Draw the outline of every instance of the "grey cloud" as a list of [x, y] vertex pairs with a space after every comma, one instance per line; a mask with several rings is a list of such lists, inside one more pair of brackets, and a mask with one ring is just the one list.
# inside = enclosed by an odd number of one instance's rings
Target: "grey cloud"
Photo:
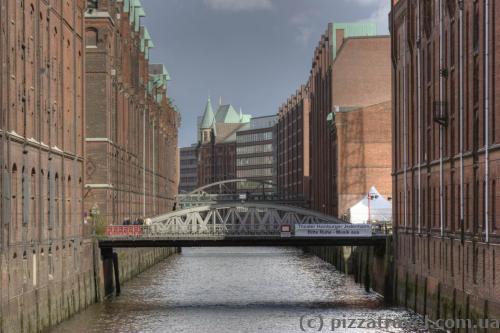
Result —
[[204, 3], [211, 8], [216, 10], [233, 11], [242, 11], [263, 10], [272, 9], [272, 4], [271, 0], [204, 0]]

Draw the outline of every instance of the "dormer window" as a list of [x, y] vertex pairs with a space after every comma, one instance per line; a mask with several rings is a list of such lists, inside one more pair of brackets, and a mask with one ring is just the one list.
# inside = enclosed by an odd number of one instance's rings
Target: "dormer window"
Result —
[[87, 9], [89, 10], [98, 9], [98, 0], [87, 0]]

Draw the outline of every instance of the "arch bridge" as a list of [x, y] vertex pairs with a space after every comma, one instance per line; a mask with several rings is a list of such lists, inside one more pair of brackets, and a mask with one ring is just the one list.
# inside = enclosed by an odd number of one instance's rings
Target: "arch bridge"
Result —
[[371, 225], [353, 225], [337, 218], [299, 207], [271, 203], [234, 201], [193, 207], [171, 212], [153, 218], [150, 225], [115, 226], [107, 227], [105, 236], [100, 238], [99, 243], [101, 248], [125, 247], [163, 247], [218, 246], [301, 246], [324, 245], [372, 245], [385, 244], [387, 234], [382, 230], [373, 230]]
[[[223, 202], [233, 202], [237, 201], [244, 202], [262, 202], [289, 205], [307, 208], [309, 205], [307, 200], [303, 196], [285, 192], [267, 191], [271, 188], [276, 189], [277, 186], [273, 182], [260, 180], [239, 178], [221, 181], [202, 186], [188, 193], [181, 193], [176, 196], [176, 206], [181, 209], [215, 204]], [[237, 187], [241, 184], [247, 185], [244, 192]]]

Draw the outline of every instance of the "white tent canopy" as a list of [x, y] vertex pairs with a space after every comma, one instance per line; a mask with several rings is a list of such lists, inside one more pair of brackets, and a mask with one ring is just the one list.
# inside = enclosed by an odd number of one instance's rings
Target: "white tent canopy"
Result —
[[[354, 205], [349, 209], [350, 221], [351, 223], [355, 223], [380, 222], [388, 222], [392, 221], [392, 204], [380, 194], [374, 186], [372, 186], [369, 192], [359, 202]], [[368, 194], [372, 199], [368, 201]]]

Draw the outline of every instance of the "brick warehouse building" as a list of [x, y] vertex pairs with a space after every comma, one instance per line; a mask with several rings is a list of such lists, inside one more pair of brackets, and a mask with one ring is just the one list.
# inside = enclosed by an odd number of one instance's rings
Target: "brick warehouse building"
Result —
[[[220, 181], [236, 179], [236, 132], [244, 127], [249, 123], [251, 116], [240, 113], [238, 114], [232, 105], [219, 105], [215, 114], [209, 97], [203, 115], [199, 120], [198, 129], [198, 135], [199, 139], [198, 146], [198, 187]], [[229, 184], [228, 189], [233, 192], [237, 189]]]
[[286, 101], [280, 108], [278, 113], [277, 134], [277, 182], [278, 192], [293, 199], [298, 198], [309, 200], [309, 172], [309, 119], [310, 105], [309, 90], [307, 86], [303, 85], [299, 90]]
[[385, 198], [392, 197], [391, 160], [391, 87], [390, 36], [356, 36], [344, 38], [337, 38], [337, 53], [332, 68], [333, 75], [332, 88], [332, 95], [333, 111], [328, 119], [327, 126], [332, 129], [336, 150], [337, 186], [336, 191], [339, 217], [349, 217], [349, 209], [366, 195], [373, 185]]
[[178, 170], [171, 165], [177, 165], [177, 152], [177, 113], [166, 96], [167, 82], [170, 78], [163, 65], [149, 64], [149, 51], [153, 44], [147, 28], [140, 24], [140, 17], [145, 16], [144, 10], [136, 4], [129, 7], [123, 2], [95, 2], [97, 8], [89, 8], [86, 18], [86, 149], [87, 155], [85, 205], [88, 211], [98, 209], [106, 223], [120, 223], [125, 219], [133, 220], [139, 217], [147, 217], [167, 212], [173, 208], [175, 194], [178, 187]]
[[0, 108], [0, 160], [2, 168], [1, 186], [0, 261], [0, 332], [17, 332], [36, 331], [58, 322], [94, 301], [95, 293], [93, 258], [93, 244], [84, 230], [82, 213], [83, 209], [84, 157], [84, 1], [46, 1], [40, 0], [24, 1], [4, 0], [0, 6]]
[[[391, 196], [390, 183], [390, 158], [380, 159], [379, 152], [390, 151], [390, 105], [386, 102], [390, 101], [390, 38], [376, 35], [375, 25], [370, 23], [330, 23], [327, 32], [323, 35], [315, 51], [308, 85], [310, 102], [309, 125], [310, 165], [310, 194], [311, 208], [327, 214], [341, 217], [345, 215], [347, 209], [369, 191], [371, 186], [382, 187], [384, 196]], [[364, 136], [378, 132], [386, 136], [378, 136], [376, 144], [371, 144], [372, 138]], [[378, 123], [373, 122], [374, 118], [383, 121]], [[355, 114], [345, 114], [355, 110]], [[345, 123], [351, 120], [357, 123]]]
[[[130, 212], [130, 218], [171, 209], [173, 195], [177, 189], [177, 161], [166, 160], [164, 156], [176, 156], [178, 117], [165, 96], [167, 74], [162, 65], [148, 65], [144, 41], [145, 31], [139, 24], [139, 32], [135, 27], [142, 14], [139, 1], [107, 1], [29, 0], [21, 2], [8, 0], [0, 4], [0, 107], [1, 214], [0, 231], [0, 332], [24, 332], [39, 331], [58, 323], [102, 297], [102, 267], [98, 250], [94, 246], [90, 226], [84, 212], [95, 207], [107, 214], [107, 207], [90, 202], [99, 188], [96, 184], [112, 184], [116, 199], [112, 200], [117, 220]], [[131, 166], [119, 161], [133, 160], [131, 143], [137, 141], [135, 137], [125, 141], [131, 125], [136, 122], [124, 108], [137, 111], [139, 105], [149, 108], [147, 116], [149, 133], [140, 137], [142, 145], [150, 148], [147, 154], [138, 157], [139, 161], [146, 161], [146, 171], [135, 176], [141, 178], [149, 199], [141, 201], [142, 211], [130, 203], [131, 211], [126, 210], [127, 198], [137, 196], [132, 184]], [[125, 280], [172, 250], [131, 251], [120, 253], [121, 275]], [[85, 98], [85, 74], [91, 66], [96, 66], [92, 84], [97, 84], [99, 73], [114, 83], [103, 87], [106, 95], [93, 93], [95, 98]], [[113, 45], [116, 52], [115, 42], [123, 48], [120, 57], [109, 53], [97, 61], [96, 57], [88, 61], [89, 52]], [[113, 27], [86, 27], [87, 22], [99, 18], [112, 22]], [[104, 101], [111, 105], [97, 117], [89, 107]], [[118, 158], [107, 158], [96, 146], [106, 139], [111, 143], [106, 152]], [[96, 178], [103, 170], [115, 165], [106, 182]], [[85, 128], [95, 116], [100, 120], [90, 132]], [[127, 97], [136, 105], [135, 109], [124, 102]], [[87, 156], [98, 159], [84, 166]], [[141, 101], [139, 94], [147, 97]], [[159, 150], [155, 156], [150, 152]]]
[[499, 259], [499, 208], [498, 182], [500, 174], [500, 126], [498, 121], [500, 114], [499, 88], [496, 84], [495, 75], [500, 69], [496, 59], [500, 51], [500, 27], [497, 20], [500, 15], [500, 6], [497, 1], [485, 0], [447, 1], [421, 1], [399, 0], [392, 3], [391, 20], [393, 74], [393, 183], [396, 241], [397, 297], [400, 302], [434, 318], [498, 318], [500, 314]]

